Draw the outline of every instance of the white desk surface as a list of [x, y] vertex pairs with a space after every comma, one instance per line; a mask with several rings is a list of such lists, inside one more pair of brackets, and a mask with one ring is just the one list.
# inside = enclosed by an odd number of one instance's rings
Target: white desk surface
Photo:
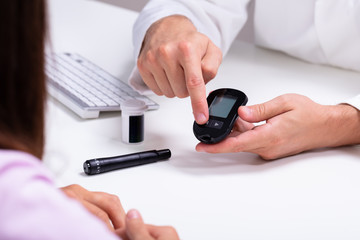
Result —
[[[155, 96], [150, 97], [160, 104], [160, 109], [145, 113], [145, 143], [138, 145], [128, 145], [121, 142], [121, 113], [102, 113], [99, 119], [83, 120], [53, 99], [49, 99], [47, 118], [47, 139], [45, 163], [55, 174], [59, 186], [77, 183], [91, 190], [110, 192], [119, 196], [125, 209], [136, 208], [140, 210], [146, 222], [161, 225], [173, 225], [183, 239], [274, 239], [278, 240], [301, 239], [360, 239], [360, 146], [355, 146], [317, 150], [267, 163], [254, 154], [240, 153], [212, 155], [204, 153], [197, 153], [194, 149], [197, 142], [192, 132], [193, 118], [189, 99], [171, 99]], [[282, 94], [291, 92], [305, 95], [320, 103], [333, 104], [358, 94], [360, 87], [360, 73], [323, 66], [312, 65], [269, 50], [258, 48], [249, 44], [236, 42], [226, 57], [216, 79], [207, 85], [207, 91], [222, 87], [232, 87], [244, 91], [249, 97], [249, 105], [264, 102]], [[138, 13], [96, 2], [76, 0], [50, 0], [50, 11], [52, 47], [56, 51], [78, 52], [118, 77], [126, 81], [134, 63], [131, 44], [132, 26]], [[82, 165], [86, 159], [124, 154], [139, 151], [168, 148], [173, 152], [172, 158], [168, 161], [92, 176], [84, 175]]]

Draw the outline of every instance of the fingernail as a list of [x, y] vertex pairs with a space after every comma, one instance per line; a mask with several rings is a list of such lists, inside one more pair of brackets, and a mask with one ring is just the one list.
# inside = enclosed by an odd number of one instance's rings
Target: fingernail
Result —
[[200, 113], [196, 114], [195, 115], [195, 119], [197, 123], [201, 124], [205, 124], [207, 121], [207, 119], [205, 115], [206, 114]]
[[136, 210], [134, 209], [132, 209], [128, 211], [127, 216], [128, 219], [137, 219], [141, 217], [140, 213]]

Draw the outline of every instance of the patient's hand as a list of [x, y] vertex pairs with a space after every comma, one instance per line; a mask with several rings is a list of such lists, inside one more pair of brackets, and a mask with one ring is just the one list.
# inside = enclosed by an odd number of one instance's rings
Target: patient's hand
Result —
[[91, 192], [82, 187], [75, 184], [60, 188], [68, 197], [73, 198], [79, 201], [86, 209], [97, 217], [104, 221], [107, 226], [113, 231], [119, 229], [123, 229], [125, 226], [125, 219], [126, 215], [118, 197], [114, 195], [102, 192]]
[[[324, 147], [333, 147], [360, 143], [360, 112], [352, 106], [346, 105], [321, 105], [314, 102], [307, 97], [295, 94], [285, 94], [265, 103], [252, 106], [243, 106], [238, 109], [239, 118], [231, 134], [224, 140], [218, 144], [208, 145], [201, 143], [196, 146], [197, 151], [213, 153], [230, 152], [250, 152], [255, 153], [266, 159], [274, 159], [296, 154], [307, 150]], [[252, 123], [262, 122], [266, 120], [265, 124], [255, 127]]]

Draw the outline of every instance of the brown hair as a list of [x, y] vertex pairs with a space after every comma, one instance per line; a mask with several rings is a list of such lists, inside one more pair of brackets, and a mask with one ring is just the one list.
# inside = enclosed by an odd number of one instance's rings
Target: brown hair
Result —
[[42, 157], [44, 141], [44, 112], [45, 90], [44, 61], [44, 50], [46, 26], [46, 12], [45, 0], [1, 0], [0, 3], [0, 105], [0, 148], [26, 151], [40, 158]]

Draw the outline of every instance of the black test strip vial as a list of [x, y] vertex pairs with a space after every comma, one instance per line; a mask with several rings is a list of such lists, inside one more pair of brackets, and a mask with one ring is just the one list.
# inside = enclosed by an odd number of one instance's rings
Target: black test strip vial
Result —
[[144, 141], [144, 114], [147, 109], [147, 106], [144, 101], [139, 100], [135, 99], [131, 99], [126, 101], [121, 105], [122, 117], [122, 141], [129, 144], [134, 143], [140, 143]]

